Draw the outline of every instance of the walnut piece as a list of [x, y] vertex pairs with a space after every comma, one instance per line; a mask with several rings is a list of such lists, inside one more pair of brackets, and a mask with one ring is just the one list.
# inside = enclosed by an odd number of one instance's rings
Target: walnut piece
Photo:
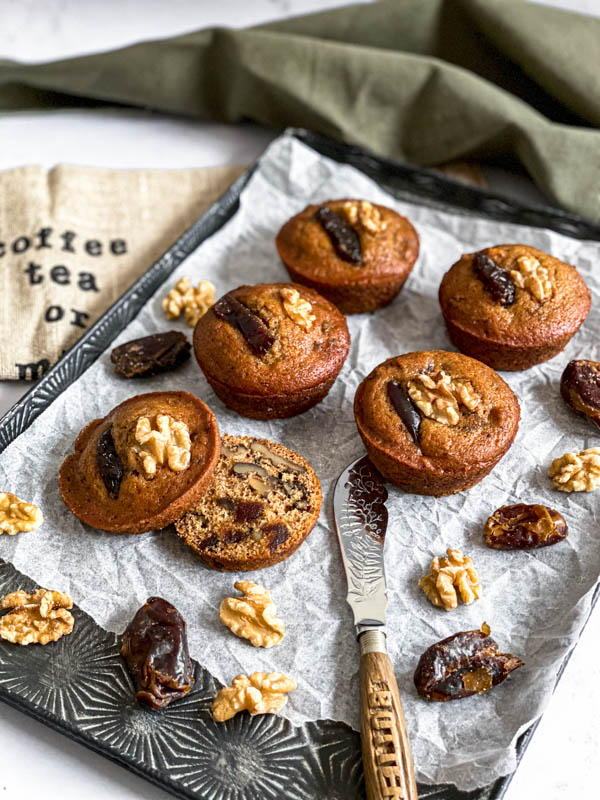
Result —
[[296, 324], [306, 330], [310, 330], [316, 318], [312, 312], [312, 306], [310, 302], [300, 296], [298, 290], [289, 288], [282, 288], [280, 292], [282, 299], [285, 312]]
[[32, 531], [39, 527], [44, 521], [43, 515], [40, 509], [36, 506], [19, 499], [16, 495], [6, 492], [0, 492], [0, 535], [5, 532], [9, 535], [14, 535], [23, 531]]
[[439, 558], [435, 557], [432, 561], [429, 574], [419, 580], [419, 586], [434, 606], [444, 608], [448, 611], [457, 607], [459, 595], [464, 604], [469, 604], [481, 596], [481, 587], [478, 580], [478, 576], [470, 557], [465, 557], [459, 549], [448, 548], [446, 557]]
[[194, 327], [198, 321], [215, 302], [215, 287], [211, 282], [203, 280], [195, 287], [191, 286], [190, 277], [182, 277], [162, 300], [162, 307], [168, 320], [178, 319], [183, 310], [185, 320], [190, 326]]
[[541, 304], [552, 296], [553, 290], [548, 271], [536, 258], [530, 255], [525, 255], [519, 257], [516, 261], [515, 268], [508, 271], [515, 285], [526, 290]]
[[239, 711], [247, 710], [252, 715], [271, 713], [275, 714], [281, 710], [287, 701], [287, 693], [297, 688], [294, 680], [278, 672], [269, 673], [255, 672], [248, 677], [240, 675], [233, 679], [231, 687], [225, 687], [220, 690], [212, 706], [213, 719], [220, 722], [233, 718]]
[[371, 234], [376, 234], [386, 229], [387, 223], [382, 220], [381, 214], [378, 208], [368, 201], [348, 201], [343, 204], [343, 208], [349, 223], [353, 226], [359, 225], [366, 231]]
[[600, 484], [600, 446], [576, 452], [569, 452], [554, 460], [551, 465], [548, 473], [555, 488], [564, 492], [594, 491]]
[[156, 473], [157, 466], [167, 464], [169, 469], [174, 472], [181, 472], [189, 467], [191, 452], [191, 442], [188, 427], [184, 422], [174, 420], [171, 416], [158, 413], [154, 429], [148, 417], [144, 416], [138, 418], [135, 431], [135, 441], [143, 447], [133, 447], [134, 452], [141, 459], [146, 478], [152, 478]]
[[461, 418], [460, 406], [464, 406], [468, 411], [475, 411], [481, 403], [481, 398], [474, 390], [470, 381], [453, 380], [443, 369], [433, 375], [422, 373], [407, 383], [407, 391], [411, 399], [423, 415], [438, 422], [452, 426], [458, 424]]
[[244, 598], [225, 598], [222, 602], [220, 608], [220, 620], [237, 636], [248, 639], [254, 647], [270, 648], [280, 643], [285, 633], [285, 627], [283, 622], [276, 618], [276, 607], [271, 598], [270, 593], [265, 587], [248, 580], [241, 580], [234, 583], [235, 588], [243, 594]]
[[73, 606], [72, 598], [60, 592], [39, 588], [32, 595], [20, 590], [4, 596], [0, 601], [0, 610], [13, 609], [8, 613], [0, 618], [0, 638], [12, 643], [27, 645], [34, 643], [45, 644], [56, 641], [73, 630], [74, 619], [69, 611]]

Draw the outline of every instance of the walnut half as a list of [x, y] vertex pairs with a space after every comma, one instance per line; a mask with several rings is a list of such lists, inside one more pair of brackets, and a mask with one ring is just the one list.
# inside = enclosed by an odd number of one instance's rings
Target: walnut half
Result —
[[251, 581], [242, 580], [235, 582], [234, 587], [243, 594], [244, 598], [225, 598], [222, 602], [220, 608], [220, 620], [237, 636], [248, 639], [254, 647], [270, 648], [280, 643], [285, 633], [285, 627], [283, 622], [276, 618], [276, 607], [271, 599], [270, 592], [264, 587]]
[[359, 225], [367, 232], [374, 235], [386, 229], [387, 223], [383, 221], [379, 209], [374, 205], [368, 201], [348, 201], [343, 204], [343, 209], [350, 225], [354, 226]]
[[530, 255], [526, 255], [519, 257], [516, 261], [515, 268], [508, 271], [515, 285], [528, 291], [531, 296], [540, 303], [544, 302], [552, 296], [553, 290], [548, 271], [536, 258]]
[[135, 441], [142, 447], [134, 446], [134, 453], [141, 459], [146, 478], [153, 478], [156, 473], [157, 466], [167, 464], [169, 469], [174, 472], [181, 472], [189, 466], [191, 455], [191, 441], [188, 427], [184, 422], [174, 420], [171, 416], [159, 413], [156, 417], [155, 428], [148, 417], [144, 416], [138, 418], [135, 431]]
[[214, 719], [219, 722], [225, 721], [232, 718], [239, 712], [246, 710], [252, 715], [271, 713], [278, 713], [287, 701], [287, 693], [295, 689], [296, 685], [295, 681], [282, 673], [275, 672], [271, 673], [255, 672], [248, 677], [240, 675], [233, 679], [231, 687], [225, 687], [220, 690], [212, 706], [212, 711]]
[[448, 611], [457, 607], [459, 594], [464, 604], [469, 604], [481, 596], [481, 587], [478, 580], [478, 576], [470, 557], [465, 557], [459, 549], [447, 548], [447, 557], [435, 557], [432, 561], [429, 575], [425, 576], [419, 580], [419, 586], [434, 606], [444, 608]]
[[452, 426], [457, 425], [461, 418], [461, 406], [470, 411], [475, 411], [481, 403], [481, 398], [474, 390], [470, 381], [454, 379], [442, 369], [432, 375], [422, 373], [407, 382], [407, 391], [410, 398], [424, 416], [441, 423]]
[[0, 492], [0, 534], [5, 533], [9, 535], [14, 535], [23, 531], [32, 531], [39, 527], [44, 521], [43, 515], [40, 509], [36, 506], [19, 499], [16, 495], [6, 492]]
[[74, 619], [69, 610], [73, 605], [72, 599], [67, 595], [60, 592], [38, 589], [32, 595], [20, 590], [7, 595], [0, 600], [0, 610], [11, 609], [10, 613], [0, 617], [0, 639], [22, 645], [37, 643], [44, 645], [56, 641], [73, 630]]
[[162, 304], [165, 315], [168, 320], [178, 319], [183, 311], [186, 322], [193, 327], [198, 321], [215, 302], [215, 287], [210, 281], [202, 281], [195, 287], [191, 286], [190, 277], [182, 277], [163, 299]]
[[576, 452], [568, 452], [553, 461], [549, 470], [549, 475], [555, 488], [564, 492], [594, 491], [600, 484], [600, 447], [596, 447]]
[[301, 296], [298, 290], [286, 287], [280, 290], [280, 294], [282, 299], [284, 309], [289, 318], [299, 326], [306, 330], [310, 330], [316, 318], [312, 312], [312, 306], [310, 302]]

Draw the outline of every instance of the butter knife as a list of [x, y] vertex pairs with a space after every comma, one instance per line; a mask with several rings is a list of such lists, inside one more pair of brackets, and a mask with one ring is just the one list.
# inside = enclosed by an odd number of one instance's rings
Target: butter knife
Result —
[[356, 632], [360, 648], [360, 682], [361, 738], [367, 800], [418, 800], [409, 740], [397, 684], [387, 651], [385, 626], [387, 599], [384, 565], [384, 545], [388, 516], [385, 504], [388, 494], [382, 477], [365, 455], [352, 463], [339, 475], [334, 492], [334, 512], [335, 524], [348, 586], [347, 600], [353, 612]]

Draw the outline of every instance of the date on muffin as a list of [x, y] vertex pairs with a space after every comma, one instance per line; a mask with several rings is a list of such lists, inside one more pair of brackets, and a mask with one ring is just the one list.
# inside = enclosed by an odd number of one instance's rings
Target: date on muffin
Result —
[[137, 534], [165, 527], [195, 505], [206, 489], [219, 457], [220, 441], [216, 420], [211, 410], [199, 399], [187, 392], [173, 391], [137, 395], [115, 407], [106, 417], [92, 421], [79, 433], [74, 445], [74, 453], [68, 456], [59, 470], [59, 489], [65, 504], [76, 517], [92, 527], [115, 533]]
[[192, 547], [209, 566], [226, 571], [240, 571], [255, 570], [270, 566], [287, 558], [302, 544], [318, 520], [322, 499], [319, 480], [308, 462], [297, 453], [277, 443], [245, 436], [223, 435], [221, 454], [211, 485], [196, 506], [175, 523], [176, 530], [185, 543]]
[[420, 494], [439, 496], [455, 493], [472, 487], [486, 476], [509, 449], [516, 435], [520, 414], [517, 398], [505, 381], [490, 368], [462, 354], [442, 351], [419, 351], [389, 359], [375, 368], [359, 386], [355, 396], [354, 411], [358, 429], [372, 462], [386, 479], [404, 490]]
[[194, 350], [198, 363], [216, 394], [227, 406], [243, 416], [260, 419], [285, 418], [304, 412], [322, 400], [328, 393], [343, 365], [349, 350], [350, 338], [345, 318], [335, 306], [311, 289], [290, 283], [276, 283], [240, 287], [224, 295], [199, 321], [194, 332]]
[[336, 305], [345, 314], [373, 311], [390, 303], [402, 288], [416, 261], [419, 251], [419, 238], [411, 222], [391, 209], [361, 199], [341, 199], [309, 206], [284, 224], [275, 240], [279, 254], [292, 280], [314, 289]]

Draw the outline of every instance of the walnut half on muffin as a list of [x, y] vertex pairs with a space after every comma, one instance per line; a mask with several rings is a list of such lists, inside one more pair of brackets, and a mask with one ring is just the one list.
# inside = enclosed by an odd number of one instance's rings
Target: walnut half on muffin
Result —
[[517, 398], [505, 381], [490, 368], [462, 354], [442, 351], [419, 351], [388, 359], [373, 370], [358, 387], [355, 397], [354, 409], [357, 426], [371, 460], [386, 479], [404, 490], [420, 494], [439, 496], [455, 493], [471, 487], [483, 479], [509, 449], [517, 433], [520, 411]]

